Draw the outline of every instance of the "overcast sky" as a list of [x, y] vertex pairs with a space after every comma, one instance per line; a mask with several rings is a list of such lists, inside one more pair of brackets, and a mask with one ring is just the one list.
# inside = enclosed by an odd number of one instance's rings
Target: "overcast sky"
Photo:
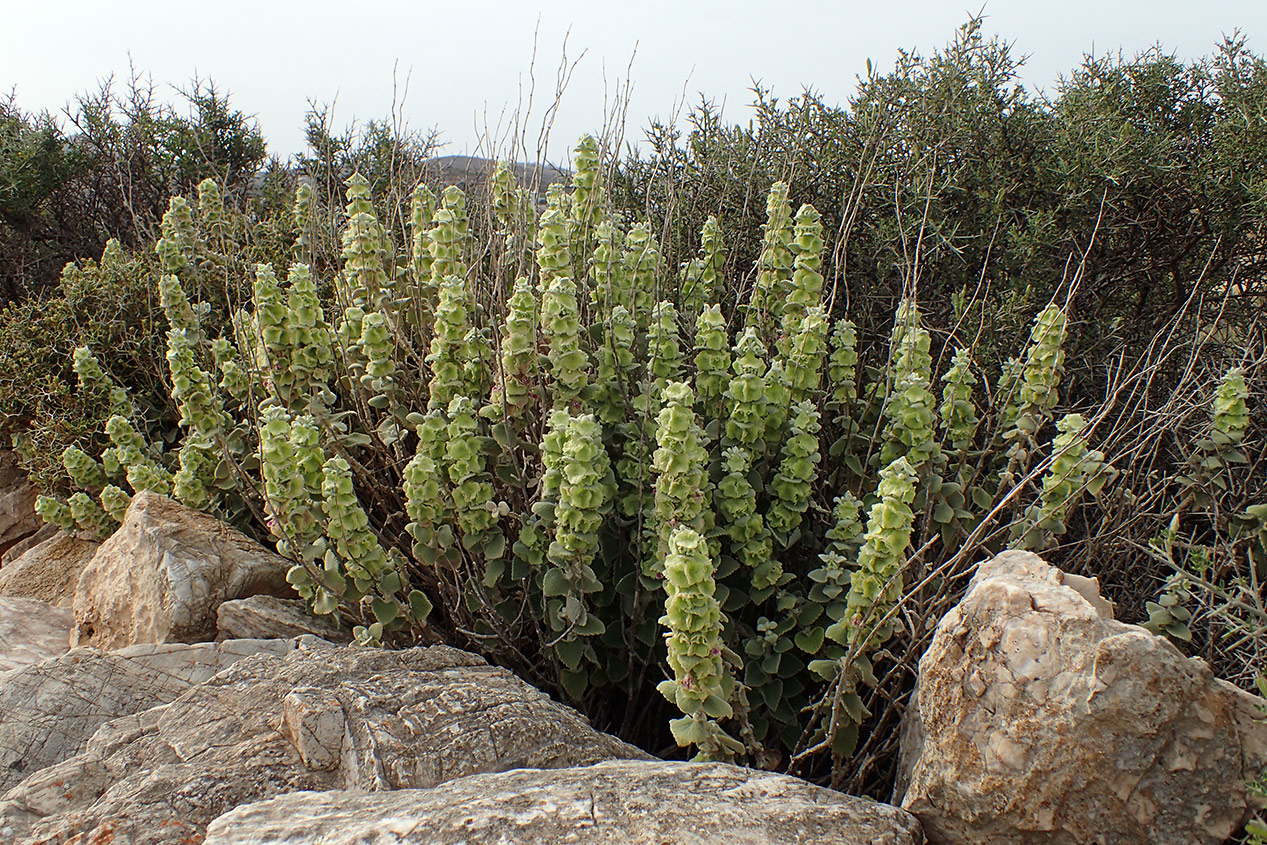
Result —
[[303, 146], [303, 117], [310, 102], [334, 104], [336, 125], [391, 115], [394, 90], [398, 112], [414, 130], [438, 129], [450, 153], [481, 153], [480, 137], [505, 136], [510, 114], [536, 90], [528, 125], [533, 149], [564, 56], [577, 63], [554, 122], [550, 156], [558, 161], [582, 132], [601, 130], [605, 110], [627, 79], [632, 82], [627, 136], [636, 141], [651, 118], [668, 119], [684, 99], [689, 106], [707, 96], [734, 122], [746, 121], [754, 79], [780, 97], [794, 96], [808, 85], [829, 102], [845, 103], [870, 59], [879, 70], [891, 67], [900, 47], [926, 53], [944, 44], [971, 14], [984, 9], [986, 32], [1003, 36], [1026, 61], [1021, 77], [1028, 86], [1049, 89], [1088, 52], [1136, 54], [1155, 44], [1185, 60], [1208, 54], [1223, 37], [1239, 27], [1256, 54], [1267, 53], [1267, 0], [1097, 0], [992, 0], [983, 6], [943, 0], [849, 2], [640, 0], [515, 2], [370, 0], [167, 2], [52, 0], [21, 2], [6, 3], [4, 44], [0, 48], [0, 91], [15, 89], [20, 108], [62, 110], [76, 93], [93, 90], [108, 75], [124, 81], [131, 65], [151, 78], [165, 93], [198, 75], [231, 93], [234, 106], [256, 117], [273, 153], [285, 157]]

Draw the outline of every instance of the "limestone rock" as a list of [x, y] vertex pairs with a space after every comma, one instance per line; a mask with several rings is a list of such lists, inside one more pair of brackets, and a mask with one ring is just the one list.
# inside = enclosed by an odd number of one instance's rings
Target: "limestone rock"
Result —
[[75, 622], [71, 645], [87, 645], [109, 649], [144, 643], [211, 641], [216, 636], [216, 609], [224, 601], [260, 593], [294, 596], [284, 577], [290, 563], [241, 533], [210, 516], [153, 493], [143, 492], [134, 497], [121, 526], [101, 547], [81, 575], [74, 600]]
[[62, 532], [58, 532], [10, 562], [0, 570], [0, 595], [33, 598], [61, 607], [71, 608], [80, 575], [101, 545], [100, 541], [85, 539]]
[[11, 450], [0, 450], [0, 554], [16, 543], [41, 529], [43, 521], [33, 510], [38, 493], [19, 466], [17, 456]]
[[328, 845], [363, 843], [425, 843], [429, 845], [550, 845], [565, 842], [581, 845], [731, 845], [738, 842], [755, 845], [915, 845], [923, 841], [916, 820], [896, 807], [840, 794], [792, 777], [719, 763], [619, 761], [561, 770], [521, 770], [464, 777], [430, 789], [368, 794], [303, 792], [243, 806], [213, 821], [205, 845], [281, 845], [319, 842]]
[[964, 600], [942, 620], [920, 666], [917, 692], [903, 726], [901, 805], [919, 818], [931, 843], [1043, 843], [1047, 845], [1220, 844], [1238, 828], [1249, 810], [1245, 781], [1267, 765], [1265, 729], [1251, 720], [1259, 700], [1213, 677], [1203, 660], [1185, 658], [1170, 642], [1139, 627], [1114, 621], [1083, 582], [1066, 583], [1065, 575], [1029, 552], [1006, 552], [981, 566]]
[[20, 557], [32, 548], [56, 536], [60, 530], [56, 526], [45, 524], [35, 532], [24, 537], [6, 549], [0, 556], [0, 571], [12, 562]]
[[[2, 673], [58, 656], [68, 650], [70, 633], [73, 625], [73, 616], [69, 610], [52, 606], [45, 602], [26, 598], [0, 597], [0, 673]], [[4, 676], [0, 674], [0, 688], [4, 683]]]
[[203, 682], [244, 657], [261, 653], [281, 655], [295, 649], [294, 640], [237, 640], [216, 644], [145, 644], [107, 653], [88, 648], [76, 648], [57, 658], [25, 666], [6, 675], [0, 686], [0, 795], [27, 775], [79, 753], [97, 728], [115, 718], [135, 714], [172, 701], [189, 688]]
[[331, 617], [314, 617], [306, 612], [303, 599], [286, 599], [265, 595], [256, 595], [248, 598], [223, 602], [217, 610], [218, 639], [254, 638], [283, 638], [311, 634], [333, 642], [349, 642], [352, 636], [335, 624]]
[[522, 767], [569, 767], [614, 758], [647, 758], [641, 751], [592, 729], [578, 714], [479, 658], [444, 646], [388, 651], [337, 646], [308, 636], [286, 657], [262, 655], [245, 658], [168, 704], [103, 724], [80, 754], [28, 776], [0, 800], [0, 831], [20, 841], [104, 841], [107, 834], [136, 845], [200, 839], [207, 823], [236, 806], [299, 790], [426, 788], [464, 775]]

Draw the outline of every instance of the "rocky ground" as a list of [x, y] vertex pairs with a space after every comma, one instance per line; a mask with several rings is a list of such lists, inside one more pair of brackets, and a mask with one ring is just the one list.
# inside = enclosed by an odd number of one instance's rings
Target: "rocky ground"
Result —
[[1259, 722], [1261, 701], [1213, 677], [1206, 665], [1138, 627], [1117, 622], [1094, 582], [1066, 575], [1030, 553], [1008, 552], [982, 564], [963, 602], [943, 619], [920, 665], [919, 686], [903, 727], [902, 779], [893, 806], [840, 794], [789, 776], [726, 765], [661, 761], [591, 727], [582, 716], [476, 656], [445, 646], [386, 651], [349, 647], [345, 631], [307, 616], [284, 582], [285, 561], [227, 526], [161, 497], [138, 494], [121, 529], [104, 544], [46, 531], [35, 520], [17, 474], [0, 474], [0, 842], [9, 843], [667, 843], [1041, 843], [1045, 845], [1222, 843], [1236, 831], [1252, 808], [1244, 783], [1267, 765], [1267, 732]]

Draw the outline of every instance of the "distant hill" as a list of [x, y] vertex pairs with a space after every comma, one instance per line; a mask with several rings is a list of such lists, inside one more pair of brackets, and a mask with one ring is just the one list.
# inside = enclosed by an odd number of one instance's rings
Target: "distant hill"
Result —
[[[448, 155], [429, 159], [424, 164], [427, 181], [438, 186], [456, 185], [469, 195], [484, 186], [495, 172], [497, 161], [492, 159], [462, 155]], [[549, 164], [544, 165], [515, 163], [513, 167], [517, 182], [522, 187], [535, 188], [539, 198], [544, 198], [550, 185], [560, 180], [567, 181], [571, 176], [571, 171]]]

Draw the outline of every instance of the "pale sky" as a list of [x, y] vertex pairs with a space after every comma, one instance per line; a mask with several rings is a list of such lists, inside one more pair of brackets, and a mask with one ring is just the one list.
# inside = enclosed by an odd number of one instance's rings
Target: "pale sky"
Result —
[[473, 0], [410, 2], [404, 0], [157, 2], [9, 1], [4, 11], [5, 38], [0, 51], [0, 92], [15, 89], [20, 108], [60, 111], [77, 92], [91, 91], [109, 74], [125, 81], [132, 63], [167, 95], [197, 75], [230, 92], [235, 107], [256, 117], [273, 153], [284, 157], [303, 148], [303, 116], [310, 102], [333, 103], [337, 126], [391, 115], [394, 84], [398, 115], [414, 130], [439, 129], [448, 153], [487, 153], [480, 136], [505, 136], [508, 118], [536, 80], [536, 94], [528, 121], [530, 154], [553, 94], [566, 36], [568, 62], [579, 59], [555, 119], [549, 153], [552, 160], [564, 159], [579, 134], [601, 130], [605, 109], [627, 78], [632, 82], [626, 138], [636, 141], [651, 118], [665, 119], [706, 95], [734, 122], [747, 122], [754, 79], [783, 100], [809, 86], [830, 103], [846, 103], [869, 59], [880, 71], [892, 67], [900, 47], [926, 54], [945, 43], [970, 14], [984, 9], [986, 34], [1000, 34], [1027, 60], [1021, 78], [1029, 87], [1049, 89], [1088, 52], [1135, 54], [1155, 44], [1185, 60], [1210, 53], [1225, 34], [1239, 28], [1256, 54], [1267, 53], [1267, 0], [1044, 0], [991, 0], [983, 6], [930, 0], [856, 2], [635, 0], [616, 2]]

